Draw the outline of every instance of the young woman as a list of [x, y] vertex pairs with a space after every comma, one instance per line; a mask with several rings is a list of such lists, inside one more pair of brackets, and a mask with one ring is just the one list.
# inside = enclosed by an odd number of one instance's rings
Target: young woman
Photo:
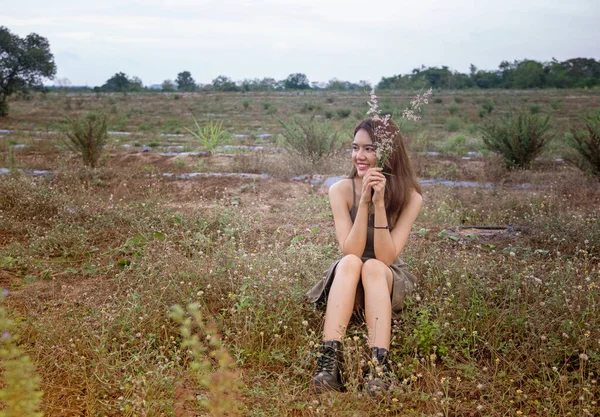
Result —
[[[324, 278], [308, 292], [309, 301], [326, 306], [322, 346], [313, 380], [315, 391], [320, 392], [325, 389], [344, 390], [340, 373], [341, 357], [341, 342], [354, 309], [364, 308], [374, 363], [378, 364], [377, 371], [367, 378], [366, 387], [371, 394], [388, 388], [382, 376], [388, 372], [388, 352], [390, 343], [392, 315], [401, 311], [406, 293], [410, 293], [416, 283], [416, 277], [408, 272], [407, 266], [399, 257], [407, 241], [412, 227], [422, 206], [421, 188], [415, 176], [398, 126], [391, 120], [385, 124], [380, 120], [367, 119], [355, 127], [352, 156], [353, 167], [349, 178], [336, 183], [328, 190], [338, 241], [344, 257], [331, 265]], [[382, 128], [386, 131], [385, 137], [394, 139], [393, 150], [387, 159], [383, 168], [376, 168], [376, 149], [378, 141]]]

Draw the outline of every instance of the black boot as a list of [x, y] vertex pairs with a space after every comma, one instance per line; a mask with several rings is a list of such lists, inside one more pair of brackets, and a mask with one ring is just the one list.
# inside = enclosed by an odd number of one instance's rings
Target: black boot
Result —
[[373, 347], [369, 367], [369, 372], [365, 380], [365, 390], [371, 395], [376, 395], [384, 392], [389, 389], [389, 382], [392, 375], [389, 362], [389, 351], [383, 348]]
[[339, 341], [332, 340], [323, 342], [318, 359], [317, 369], [314, 374], [313, 379], [313, 385], [316, 393], [320, 393], [327, 390], [344, 391], [346, 390], [341, 381], [341, 374], [340, 370], [343, 357], [341, 348], [341, 344]]

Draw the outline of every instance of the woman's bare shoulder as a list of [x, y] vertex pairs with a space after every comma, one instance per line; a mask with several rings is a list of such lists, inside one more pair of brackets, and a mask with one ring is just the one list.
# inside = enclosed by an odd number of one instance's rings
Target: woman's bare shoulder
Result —
[[337, 195], [346, 195], [351, 189], [351, 179], [347, 178], [340, 180], [331, 185], [329, 189], [329, 195], [331, 196], [332, 194]]
[[331, 201], [332, 199], [345, 201], [347, 203], [351, 206], [352, 202], [352, 180], [348, 178], [338, 181], [329, 187], [329, 197]]
[[418, 192], [415, 188], [411, 188], [410, 197], [410, 202], [412, 203], [421, 205], [423, 201], [423, 197], [421, 193]]

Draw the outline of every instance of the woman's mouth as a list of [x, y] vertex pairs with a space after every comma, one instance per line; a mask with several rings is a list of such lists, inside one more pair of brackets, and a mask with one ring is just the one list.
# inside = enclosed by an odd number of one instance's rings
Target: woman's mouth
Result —
[[364, 171], [369, 169], [370, 167], [370, 165], [365, 163], [357, 163], [357, 169], [360, 171]]

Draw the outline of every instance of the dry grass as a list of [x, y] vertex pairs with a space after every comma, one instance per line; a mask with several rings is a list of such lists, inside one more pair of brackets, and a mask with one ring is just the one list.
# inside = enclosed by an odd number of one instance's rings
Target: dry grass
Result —
[[[33, 144], [15, 155], [18, 168], [51, 168], [55, 173], [49, 180], [23, 176], [0, 177], [0, 281], [12, 290], [5, 302], [19, 330], [22, 346], [34, 361], [44, 389], [43, 410], [47, 416], [107, 415], [112, 416], [207, 415], [210, 407], [212, 415], [496, 416], [501, 415], [558, 416], [598, 415], [600, 360], [600, 265], [600, 194], [598, 184], [570, 167], [541, 161], [530, 171], [504, 172], [489, 159], [466, 161], [457, 156], [438, 158], [415, 156], [415, 165], [421, 175], [468, 180], [490, 179], [499, 183], [495, 189], [425, 187], [425, 204], [403, 257], [422, 281], [401, 319], [393, 323], [392, 359], [398, 380], [386, 397], [370, 398], [358, 389], [362, 377], [358, 369], [366, 348], [364, 324], [352, 324], [345, 344], [349, 393], [313, 396], [309, 388], [324, 316], [303, 302], [303, 295], [339, 254], [326, 194], [303, 182], [289, 182], [286, 177], [307, 172], [280, 153], [248, 153], [234, 157], [186, 157], [185, 164], [151, 153], [129, 152], [114, 146], [98, 170], [82, 169], [77, 159], [51, 147], [33, 149]], [[238, 95], [209, 96], [185, 95], [160, 107], [152, 94], [146, 104], [141, 96], [112, 97], [119, 111], [135, 97], [140, 122], [158, 107], [171, 113], [170, 105], [201, 104], [200, 98], [215, 101], [235, 126], [245, 125]], [[198, 163], [204, 171], [270, 172], [274, 179], [202, 178], [185, 181], [161, 177], [163, 172], [191, 172]], [[172, 315], [171, 306], [198, 303], [202, 319], [191, 323], [199, 343], [193, 346]], [[35, 116], [26, 116], [31, 102], [11, 103], [13, 126], [56, 117], [44, 106]], [[329, 105], [325, 97], [268, 97], [280, 116], [306, 100]], [[344, 174], [346, 162], [342, 156], [330, 161], [319, 173]], [[513, 224], [514, 231], [461, 230], [459, 226]], [[86, 112], [88, 104], [108, 97], [73, 96]], [[252, 96], [251, 112], [262, 113], [264, 96]], [[463, 104], [477, 109], [479, 96], [464, 94]], [[354, 101], [340, 95], [332, 104], [354, 108]], [[512, 189], [514, 184], [531, 183], [529, 190]], [[582, 94], [583, 103], [595, 102], [597, 96]], [[434, 133], [435, 125], [418, 128]]]

